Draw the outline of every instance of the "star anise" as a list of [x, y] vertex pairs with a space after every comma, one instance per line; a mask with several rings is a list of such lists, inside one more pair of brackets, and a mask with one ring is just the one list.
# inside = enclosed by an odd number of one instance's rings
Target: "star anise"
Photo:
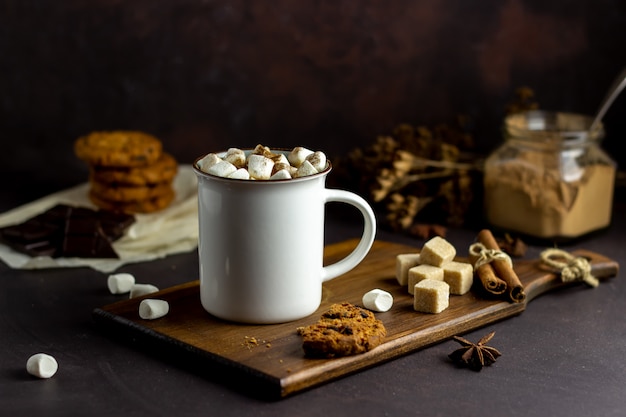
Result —
[[485, 345], [491, 340], [495, 334], [495, 331], [482, 337], [477, 343], [473, 343], [459, 336], [453, 336], [454, 339], [464, 347], [454, 350], [449, 356], [455, 363], [466, 366], [475, 371], [480, 371], [483, 366], [491, 366], [501, 354], [496, 348]]

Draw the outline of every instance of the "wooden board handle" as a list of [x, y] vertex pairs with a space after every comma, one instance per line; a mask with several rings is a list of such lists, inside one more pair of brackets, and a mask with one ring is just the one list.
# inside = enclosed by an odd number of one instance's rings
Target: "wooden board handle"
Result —
[[[529, 275], [520, 278], [524, 284], [525, 290], [527, 296], [526, 303], [542, 294], [565, 286], [572, 285], [571, 283], [565, 283], [561, 280], [560, 275], [544, 265], [540, 259], [535, 261], [534, 268], [548, 272], [543, 275], [532, 274], [532, 279]], [[616, 276], [619, 272], [619, 264], [613, 260], [597, 253], [581, 249], [572, 252], [572, 256], [582, 257], [588, 260], [591, 265], [591, 274], [601, 281]], [[523, 273], [527, 270], [522, 266], [518, 274]], [[581, 283], [577, 283], [577, 285], [586, 285]]]

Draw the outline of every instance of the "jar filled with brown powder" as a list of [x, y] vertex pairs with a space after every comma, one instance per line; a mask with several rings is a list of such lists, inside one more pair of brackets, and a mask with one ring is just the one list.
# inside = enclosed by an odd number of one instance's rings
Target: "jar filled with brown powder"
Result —
[[505, 119], [504, 128], [505, 142], [490, 155], [485, 162], [484, 183], [486, 219], [493, 226], [504, 230], [542, 239], [558, 241], [570, 240], [609, 226], [611, 219], [616, 164], [598, 145], [604, 134], [602, 127], [592, 132], [588, 130], [592, 121], [590, 117], [578, 114], [540, 111], [530, 111], [510, 115]]

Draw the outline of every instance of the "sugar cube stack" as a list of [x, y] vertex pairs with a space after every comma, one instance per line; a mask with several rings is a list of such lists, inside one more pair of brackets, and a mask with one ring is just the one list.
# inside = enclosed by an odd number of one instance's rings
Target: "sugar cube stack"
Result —
[[449, 295], [462, 295], [470, 291], [473, 281], [473, 268], [470, 263], [455, 261], [456, 249], [452, 244], [439, 235], [425, 242], [419, 253], [408, 253], [396, 255], [396, 278], [399, 284], [407, 287], [408, 292], [414, 296], [414, 309], [419, 312], [436, 314], [441, 312], [449, 306]]

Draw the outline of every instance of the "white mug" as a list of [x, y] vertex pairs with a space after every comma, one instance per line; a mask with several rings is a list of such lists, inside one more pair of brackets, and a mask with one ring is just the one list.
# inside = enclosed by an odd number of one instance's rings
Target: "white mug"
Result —
[[[325, 170], [317, 174], [292, 179], [276, 180], [248, 180], [224, 178], [208, 174], [199, 168], [200, 157], [192, 164], [198, 180], [200, 292], [202, 307], [216, 317], [235, 322], [265, 324], [293, 321], [311, 315], [320, 306], [322, 295], [322, 284], [351, 270], [361, 262], [372, 246], [376, 231], [376, 220], [372, 208], [363, 198], [349, 191], [325, 188], [325, 180], [332, 167], [329, 161]], [[363, 234], [356, 248], [342, 260], [327, 266], [323, 265], [325, 205], [329, 202], [340, 202], [352, 205], [360, 211], [364, 220]]]

